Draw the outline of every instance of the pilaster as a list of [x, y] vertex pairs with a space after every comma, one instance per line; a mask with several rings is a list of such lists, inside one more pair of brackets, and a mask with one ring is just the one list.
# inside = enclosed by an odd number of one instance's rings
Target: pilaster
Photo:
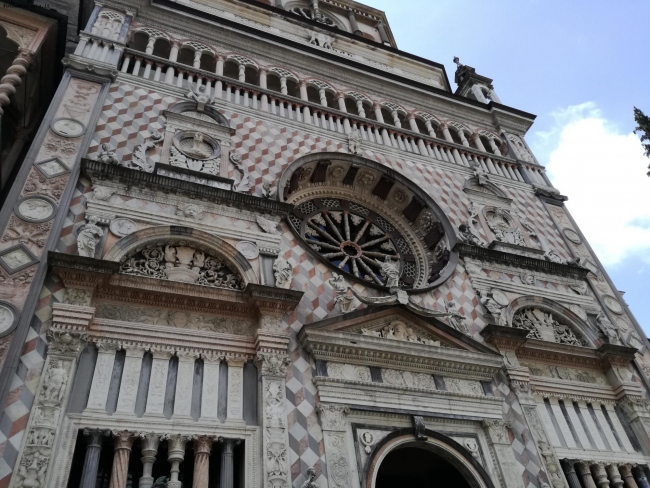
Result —
[[508, 432], [506, 428], [508, 424], [501, 420], [483, 420], [483, 426], [489, 444], [494, 451], [498, 470], [503, 481], [503, 486], [507, 488], [520, 488], [523, 482], [520, 468], [514, 457]]
[[346, 440], [346, 427], [347, 425], [345, 417], [350, 411], [349, 407], [341, 405], [318, 404], [317, 408], [323, 432], [327, 465], [328, 485], [333, 488], [346, 488], [351, 486], [349, 456], [349, 451]]
[[17, 463], [18, 469], [11, 482], [12, 488], [19, 488], [32, 486], [41, 487], [46, 486], [58, 441], [59, 433], [64, 415], [64, 406], [67, 402], [77, 365], [78, 356], [84, 346], [87, 335], [86, 331], [94, 313], [94, 308], [55, 304], [53, 314], [55, 318], [52, 327], [46, 332], [49, 343], [47, 356], [37, 391], [35, 402], [26, 429], [26, 433]]

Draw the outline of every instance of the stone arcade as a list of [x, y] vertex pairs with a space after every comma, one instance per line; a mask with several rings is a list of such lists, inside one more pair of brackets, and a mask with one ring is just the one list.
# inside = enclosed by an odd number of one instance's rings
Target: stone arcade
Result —
[[[646, 477], [650, 463], [650, 353], [647, 340], [586, 241], [523, 138], [535, 116], [503, 104], [490, 79], [456, 59], [455, 92], [442, 65], [398, 50], [383, 12], [350, 0], [106, 0], [96, 5], [73, 50], [64, 58], [64, 75], [0, 214], [0, 349], [1, 353], [0, 488], [369, 488], [437, 486], [484, 488], [650, 488]], [[0, 106], [22, 80], [31, 57], [19, 55], [0, 85]], [[16, 9], [0, 25], [17, 43], [30, 28]]]

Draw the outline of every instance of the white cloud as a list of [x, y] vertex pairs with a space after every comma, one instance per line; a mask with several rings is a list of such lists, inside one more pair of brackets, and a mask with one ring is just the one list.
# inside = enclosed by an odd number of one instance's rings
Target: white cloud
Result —
[[633, 133], [623, 134], [607, 120], [592, 101], [582, 104], [568, 107], [553, 113], [554, 124], [552, 130], [535, 134], [540, 155], [548, 157], [547, 171], [554, 186], [569, 197], [567, 206], [601, 261], [606, 265], [615, 265], [632, 256], [638, 256], [650, 263], [650, 184], [650, 179], [645, 174], [649, 161], [643, 155], [639, 140]]

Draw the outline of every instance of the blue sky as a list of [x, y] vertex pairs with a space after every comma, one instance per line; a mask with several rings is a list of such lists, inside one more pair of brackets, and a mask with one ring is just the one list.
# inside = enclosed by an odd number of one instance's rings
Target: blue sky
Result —
[[648, 24], [650, 4], [647, 0], [626, 0], [614, 3], [602, 0], [399, 0], [364, 0], [368, 4], [385, 11], [399, 48], [444, 64], [452, 83], [455, 66], [451, 60], [456, 54], [464, 64], [475, 67], [480, 74], [493, 78], [496, 91], [504, 104], [537, 114], [537, 121], [526, 137], [540, 162], [545, 165], [554, 185], [570, 198], [567, 205], [618, 288], [626, 292], [625, 299], [646, 332], [650, 335], [650, 179], [645, 174], [650, 160], [643, 157], [640, 144], [632, 132], [634, 125], [632, 109], [635, 105], [650, 114], [650, 65], [648, 61]]

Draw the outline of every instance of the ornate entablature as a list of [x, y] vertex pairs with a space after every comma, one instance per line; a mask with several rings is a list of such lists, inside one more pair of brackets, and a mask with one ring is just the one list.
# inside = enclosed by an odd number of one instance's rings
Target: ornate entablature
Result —
[[445, 281], [453, 271], [458, 256], [452, 249], [455, 243], [455, 236], [446, 217], [429, 196], [411, 182], [385, 167], [356, 156], [337, 153], [309, 155], [295, 162], [285, 171], [279, 185], [279, 192], [282, 200], [295, 206], [288, 220], [292, 229], [313, 254], [344, 275], [372, 287], [387, 288], [399, 287], [408, 290], [426, 290], [437, 286]]

